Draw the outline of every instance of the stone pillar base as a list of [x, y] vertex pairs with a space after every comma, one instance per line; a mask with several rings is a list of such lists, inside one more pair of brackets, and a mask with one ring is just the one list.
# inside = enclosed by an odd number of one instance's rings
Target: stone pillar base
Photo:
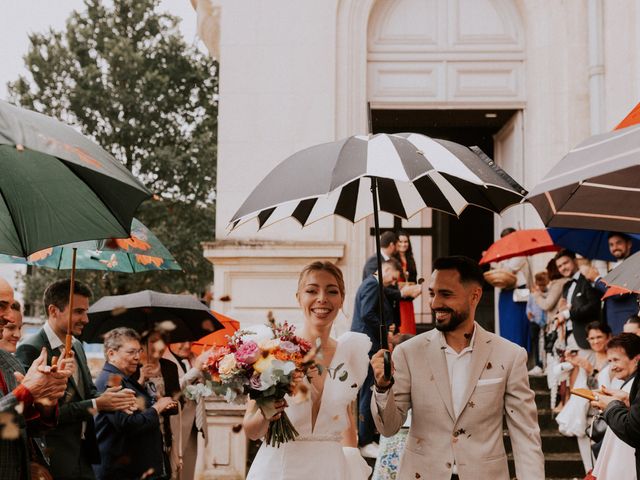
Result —
[[228, 404], [224, 399], [217, 397], [206, 400], [206, 418], [208, 433], [208, 444], [205, 448], [202, 456], [204, 465], [197, 478], [204, 480], [240, 480], [245, 478], [246, 474], [247, 452], [247, 439], [241, 427], [246, 405]]

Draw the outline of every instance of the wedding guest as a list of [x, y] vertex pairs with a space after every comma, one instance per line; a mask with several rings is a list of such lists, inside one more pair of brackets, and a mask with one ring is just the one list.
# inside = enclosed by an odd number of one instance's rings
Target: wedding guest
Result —
[[[526, 305], [528, 297], [520, 298], [518, 292], [527, 288], [529, 273], [529, 269], [526, 257], [514, 257], [497, 263], [497, 268], [505, 270], [517, 276], [515, 288], [505, 288], [500, 291], [498, 307], [499, 326], [500, 336], [515, 343], [528, 350], [530, 346], [529, 322], [526, 313]], [[516, 231], [514, 228], [506, 228], [501, 232], [500, 237], [502, 238]]]
[[[380, 324], [385, 325], [389, 329], [393, 315], [393, 309], [385, 295], [383, 307], [383, 318], [380, 318], [379, 303], [379, 278], [374, 274], [366, 278], [358, 288], [354, 301], [354, 311], [351, 326], [351, 331], [367, 334], [372, 346], [368, 353], [371, 357], [380, 347]], [[369, 367], [367, 376], [362, 385], [358, 394], [358, 445], [363, 456], [370, 458], [376, 458], [379, 452], [378, 435], [370, 410], [371, 388], [373, 384], [373, 372]], [[400, 273], [400, 264], [395, 258], [391, 258], [382, 264], [382, 285], [387, 288], [397, 284], [397, 280]]]
[[[151, 399], [152, 403], [163, 397], [177, 398], [181, 391], [177, 365], [163, 357], [165, 352], [168, 348], [168, 337], [160, 331], [151, 331], [149, 335], [142, 337], [141, 346], [142, 344], [141, 366], [134, 376], [138, 383], [144, 387]], [[166, 456], [165, 460], [170, 459], [173, 445], [170, 417], [178, 414], [177, 402], [176, 407], [172, 409], [167, 409], [163, 412], [160, 426], [163, 442], [163, 450]]]
[[[400, 263], [401, 268], [398, 280], [399, 284], [416, 284], [417, 280], [417, 268], [413, 253], [409, 235], [405, 231], [401, 230], [397, 234], [397, 238], [395, 251], [392, 256], [397, 259]], [[398, 304], [400, 322], [399, 333], [405, 334], [416, 335], [415, 313], [413, 301], [415, 297], [411, 296], [402, 296]], [[421, 294], [421, 288], [416, 292]]]
[[624, 381], [623, 385], [620, 390], [612, 390], [603, 388], [591, 405], [604, 410], [603, 416], [608, 426], [593, 472], [594, 477], [601, 479], [632, 480], [637, 479], [640, 472], [640, 462], [636, 453], [637, 449], [640, 445], [640, 438], [637, 419], [638, 403], [638, 386], [634, 384], [637, 376], [638, 359], [640, 361], [640, 337], [630, 333], [621, 333], [610, 340], [607, 345], [607, 353], [611, 371], [614, 377]]
[[581, 354], [588, 355], [589, 347], [585, 327], [589, 323], [600, 319], [601, 294], [594, 288], [586, 277], [579, 270], [575, 254], [568, 250], [560, 250], [554, 258], [557, 267], [561, 274], [570, 280], [563, 287], [563, 294], [558, 306], [558, 312], [553, 319], [564, 325], [567, 337], [573, 336], [576, 342], [581, 349]]
[[[182, 410], [181, 415], [172, 415], [170, 419], [172, 436], [171, 460], [172, 478], [190, 479], [195, 478], [196, 464], [198, 453], [198, 434], [202, 434], [206, 446], [208, 442], [208, 430], [206, 424], [205, 399], [200, 396], [197, 401], [182, 398]], [[180, 387], [182, 391], [189, 385], [195, 384], [204, 381], [202, 366], [208, 356], [209, 352], [205, 351], [197, 357], [191, 352], [191, 342], [179, 342], [171, 343], [164, 353], [163, 358], [174, 363], [177, 367], [178, 371]]]
[[[625, 293], [623, 294], [611, 295], [604, 299], [603, 317], [606, 322], [612, 329], [614, 335], [622, 332], [624, 323], [630, 315], [638, 315], [638, 295], [634, 293]], [[611, 269], [618, 265], [631, 255], [632, 251], [632, 240], [628, 235], [618, 232], [610, 232], [608, 236], [608, 244], [610, 253], [617, 261], [610, 266]], [[609, 286], [604, 281], [597, 268], [584, 266], [581, 270], [587, 279], [592, 282], [595, 288], [603, 295], [609, 290]]]
[[538, 306], [545, 310], [548, 318], [552, 318], [556, 313], [558, 309], [557, 306], [562, 296], [563, 286], [569, 279], [562, 276], [562, 274], [558, 271], [555, 260], [553, 259], [546, 264], [546, 270], [549, 280], [545, 290], [533, 288], [531, 293]]
[[141, 478], [163, 480], [169, 479], [171, 474], [170, 467], [163, 450], [163, 440], [160, 426], [163, 413], [177, 408], [177, 403], [170, 397], [162, 396], [153, 401], [148, 392], [134, 377], [137, 371], [142, 352], [139, 333], [131, 329], [122, 327], [108, 332], [104, 338], [104, 349], [106, 362], [96, 381], [96, 385], [99, 391], [104, 391], [109, 388], [120, 387], [132, 390], [138, 398], [140, 408], [130, 411], [100, 411], [96, 417], [96, 429], [101, 458], [101, 464], [94, 466], [97, 480], [131, 480]]
[[[27, 480], [30, 475], [30, 462], [36, 460], [31, 454], [28, 441], [27, 428], [32, 433], [52, 428], [57, 422], [57, 402], [64, 395], [67, 383], [74, 370], [72, 358], [64, 359], [59, 362], [57, 371], [53, 372], [47, 365], [47, 354], [43, 349], [26, 371], [11, 352], [15, 350], [13, 343], [8, 342], [9, 351], [0, 347], [0, 411], [3, 415], [5, 426], [0, 443], [0, 479], [5, 480]], [[11, 307], [15, 303], [13, 289], [7, 281], [0, 277], [0, 329], [13, 323], [15, 312]], [[7, 428], [13, 424], [18, 429], [14, 438], [6, 438]]]
[[0, 328], [0, 349], [10, 353], [16, 353], [17, 345], [21, 337], [22, 333], [23, 317], [21, 311], [21, 306], [19, 302], [15, 301], [10, 305], [10, 315], [12, 320], [5, 325], [4, 327]]
[[[593, 353], [587, 357], [579, 355], [577, 345], [569, 351], [566, 357], [566, 361], [572, 368], [570, 375], [570, 388], [583, 388], [596, 390], [604, 386], [611, 387], [611, 379], [609, 371], [607, 355], [607, 343], [611, 337], [611, 329], [607, 324], [600, 322], [591, 322], [586, 328], [588, 341]], [[586, 473], [593, 468], [591, 439], [586, 434], [587, 428], [591, 423], [592, 419], [596, 412], [590, 408], [588, 400], [572, 394], [567, 403], [556, 418], [561, 433], [568, 436], [576, 436], [581, 456]]]
[[633, 333], [640, 336], [640, 317], [637, 315], [631, 315], [626, 321], [623, 327], [623, 331], [626, 333]]
[[[530, 323], [530, 355], [535, 366], [529, 372], [530, 375], [541, 375], [544, 373], [543, 368], [543, 363], [542, 352], [540, 347], [541, 337], [545, 329], [547, 317], [545, 310], [536, 303], [534, 295], [530, 294], [526, 307], [527, 317]], [[531, 289], [546, 293], [549, 282], [548, 272], [544, 271], [536, 273], [534, 280], [534, 287]]]
[[[91, 480], [95, 478], [92, 465], [100, 461], [95, 432], [94, 414], [98, 411], [121, 409], [126, 411], [136, 403], [135, 397], [132, 391], [111, 389], [99, 395], [92, 379], [83, 345], [77, 338], [72, 338], [72, 347], [74, 354], [75, 371], [67, 386], [65, 396], [59, 402], [59, 416], [57, 424], [54, 428], [46, 432], [45, 439], [48, 448], [56, 454], [51, 456], [51, 472], [56, 480]], [[79, 337], [89, 322], [88, 311], [92, 292], [86, 284], [74, 280], [74, 292], [72, 309], [69, 305], [69, 297], [71, 289], [71, 279], [64, 279], [53, 282], [46, 287], [43, 297], [44, 306], [48, 319], [37, 332], [25, 338], [17, 348], [16, 356], [27, 369], [44, 347], [50, 357], [60, 356], [68, 333], [75, 337]], [[71, 330], [68, 329], [71, 314]]]

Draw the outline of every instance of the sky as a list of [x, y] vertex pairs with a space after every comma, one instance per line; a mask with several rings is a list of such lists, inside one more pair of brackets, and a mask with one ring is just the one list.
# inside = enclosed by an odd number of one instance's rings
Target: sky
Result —
[[[44, 32], [51, 28], [55, 30], [62, 30], [68, 17], [72, 11], [84, 9], [84, 2], [80, 0], [2, 0], [2, 11], [0, 18], [0, 99], [6, 100], [8, 96], [6, 84], [18, 78], [19, 74], [25, 74], [23, 58], [29, 47], [29, 34], [35, 32]], [[160, 10], [168, 12], [182, 19], [180, 29], [187, 43], [192, 44], [197, 43], [196, 30], [196, 16], [191, 4], [190, 0], [160, 0]], [[0, 264], [0, 276], [16, 286], [15, 276], [16, 271], [20, 271], [24, 268]]]

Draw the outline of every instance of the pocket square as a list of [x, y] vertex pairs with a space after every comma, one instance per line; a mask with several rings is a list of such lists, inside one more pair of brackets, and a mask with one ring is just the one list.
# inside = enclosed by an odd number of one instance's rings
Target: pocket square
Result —
[[503, 379], [503, 377], [498, 377], [500, 378], [480, 379], [479, 380], [478, 379], [477, 386], [483, 386], [495, 384], [502, 383]]

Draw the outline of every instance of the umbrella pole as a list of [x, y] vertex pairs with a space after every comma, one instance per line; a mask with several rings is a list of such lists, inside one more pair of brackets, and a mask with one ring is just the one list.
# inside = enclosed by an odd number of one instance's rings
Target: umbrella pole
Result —
[[72, 349], [72, 322], [73, 306], [74, 292], [75, 280], [76, 260], [77, 248], [73, 248], [72, 253], [72, 265], [70, 281], [70, 286], [68, 308], [69, 309], [67, 325], [67, 331], [65, 341], [65, 356], [70, 358]]
[[[381, 254], [380, 235], [378, 208], [378, 200], [377, 177], [371, 177], [371, 188], [373, 204], [374, 228], [378, 278], [378, 307], [380, 323], [379, 326], [379, 336], [380, 344], [382, 349], [388, 349], [387, 332], [386, 323], [384, 317], [384, 291]], [[385, 357], [385, 378], [389, 379], [391, 375], [390, 355], [386, 352]]]

